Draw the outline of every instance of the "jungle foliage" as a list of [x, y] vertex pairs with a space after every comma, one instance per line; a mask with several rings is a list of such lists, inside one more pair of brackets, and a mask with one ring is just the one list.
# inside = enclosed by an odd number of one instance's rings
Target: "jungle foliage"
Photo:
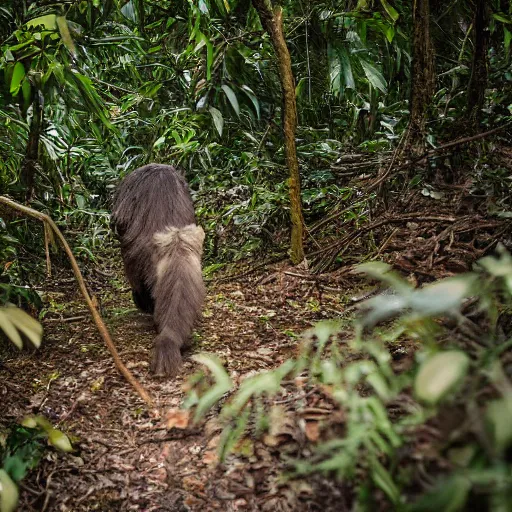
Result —
[[[77, 234], [76, 250], [82, 257], [94, 258], [94, 249], [107, 235], [109, 193], [120, 176], [149, 161], [176, 162], [185, 168], [195, 193], [199, 219], [207, 231], [207, 254], [211, 262], [244, 258], [264, 249], [286, 250], [289, 204], [280, 121], [281, 97], [276, 63], [268, 35], [262, 30], [258, 16], [249, 1], [174, 2], [171, 9], [166, 2], [69, 0], [64, 2], [4, 2], [0, 9], [2, 54], [0, 64], [2, 89], [0, 96], [0, 180], [3, 192], [18, 198], [32, 197], [32, 204]], [[322, 218], [341, 202], [353, 199], [355, 188], [345, 185], [331, 166], [344, 148], [382, 156], [395, 148], [408, 124], [411, 87], [411, 40], [413, 16], [410, 2], [364, 1], [284, 2], [284, 25], [295, 76], [298, 111], [297, 151], [300, 163], [305, 222], [307, 226]], [[467, 118], [468, 88], [473, 74], [475, 4], [468, 0], [448, 4], [432, 1], [430, 22], [436, 80], [431, 105], [427, 105], [425, 143], [431, 148], [459, 134]], [[487, 76], [483, 88], [485, 101], [478, 115], [480, 130], [500, 126], [510, 118], [510, 8], [507, 1], [494, 1], [488, 7], [484, 60]], [[12, 262], [9, 280], [23, 285], [24, 247], [34, 247], [42, 236], [19, 219], [2, 228], [2, 261]], [[358, 217], [364, 203], [346, 213]]]
[[[344, 228], [374, 221], [375, 206], [392, 203], [412, 192], [437, 201], [441, 196], [433, 184], [440, 179], [472, 198], [485, 198], [476, 208], [497, 219], [511, 218], [510, 169], [492, 159], [499, 143], [510, 157], [510, 123], [512, 119], [512, 5], [509, 0], [317, 0], [258, 2], [247, 0], [63, 0], [5, 0], [0, 6], [0, 192], [50, 215], [72, 242], [73, 250], [84, 264], [95, 264], [98, 253], [111, 240], [108, 224], [111, 192], [121, 176], [150, 161], [182, 165], [192, 188], [199, 222], [206, 230], [206, 274], [227, 263], [253, 257], [283, 256], [289, 248], [290, 213], [289, 178], [281, 121], [283, 97], [274, 45], [253, 4], [280, 5], [294, 75], [297, 118], [296, 150], [299, 164], [307, 257], [319, 252], [324, 238], [334, 249], [314, 270], [322, 270], [347, 261], [346, 248], [371, 228], [347, 236]], [[465, 407], [464, 419], [486, 418], [478, 432], [458, 431], [452, 444], [439, 449], [452, 470], [442, 493], [427, 495], [442, 510], [459, 510], [476, 495], [488, 510], [506, 510], [510, 502], [511, 390], [502, 360], [511, 343], [502, 314], [510, 309], [510, 257], [504, 250], [499, 259], [482, 259], [480, 272], [465, 275], [457, 281], [414, 290], [383, 266], [363, 267], [370, 275], [395, 289], [394, 301], [369, 302], [371, 323], [399, 315], [395, 328], [367, 341], [361, 327], [345, 347], [332, 342], [341, 326], [317, 326], [302, 356], [245, 384], [225, 408], [224, 455], [232, 450], [250, 423], [253, 404], [262, 406], [256, 417], [256, 434], [266, 430], [268, 418], [254, 387], [273, 397], [285, 377], [307, 371], [312, 385], [328, 387], [338, 405], [348, 412], [347, 434], [321, 446], [310, 461], [297, 461], [296, 474], [330, 473], [355, 482], [356, 504], [372, 508], [372, 490], [378, 487], [394, 510], [416, 502], [415, 510], [428, 510], [416, 497], [426, 494], [429, 484], [418, 490], [402, 469], [414, 464], [400, 455], [413, 441], [413, 431], [436, 419], [446, 404]], [[0, 210], [0, 303], [41, 304], [32, 286], [44, 273], [44, 240], [42, 229], [4, 209]], [[475, 347], [475, 339], [453, 342], [435, 321], [447, 309], [455, 311], [468, 297], [477, 295], [484, 318], [484, 346]], [[398, 376], [390, 369], [388, 345], [403, 336], [424, 341], [413, 370]], [[197, 407], [199, 419], [231, 386], [219, 362], [202, 357], [221, 384], [207, 399], [193, 392], [188, 405]], [[436, 157], [438, 147], [462, 136], [469, 137], [494, 130], [495, 139], [480, 138], [476, 149]], [[17, 461], [19, 480], [39, 456], [41, 438], [53, 428], [45, 424], [31, 437], [23, 428], [15, 433], [34, 449], [29, 461]], [[1, 326], [18, 340], [14, 309], [1, 310]], [[370, 242], [353, 259], [382, 253]], [[390, 417], [389, 406], [403, 399], [399, 417]], [[0, 485], [13, 485], [16, 480], [0, 469]], [[480, 392], [490, 388], [492, 401], [482, 404]], [[12, 459], [9, 445], [4, 445], [0, 462]], [[358, 360], [346, 365], [345, 351], [358, 354]], [[414, 388], [416, 402], [404, 397], [405, 389]], [[497, 241], [484, 239], [482, 254]], [[361, 382], [370, 396], [358, 393]], [[395, 163], [400, 172], [390, 173]]]

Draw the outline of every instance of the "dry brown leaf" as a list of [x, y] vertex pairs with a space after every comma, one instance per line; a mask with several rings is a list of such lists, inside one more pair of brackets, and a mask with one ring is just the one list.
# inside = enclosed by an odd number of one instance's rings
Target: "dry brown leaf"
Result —
[[187, 476], [182, 479], [183, 488], [188, 491], [190, 492], [199, 493], [203, 493], [204, 491], [204, 484], [202, 481], [195, 477], [189, 476]]
[[316, 442], [319, 439], [320, 429], [319, 423], [315, 421], [307, 421], [305, 427], [305, 434], [308, 440], [312, 442]]
[[203, 463], [207, 465], [213, 465], [218, 463], [219, 459], [218, 455], [216, 451], [217, 450], [208, 450], [204, 453], [203, 458]]
[[185, 429], [188, 427], [190, 416], [190, 411], [186, 410], [178, 409], [172, 409], [167, 412], [165, 419], [166, 428], [170, 429], [172, 428]]

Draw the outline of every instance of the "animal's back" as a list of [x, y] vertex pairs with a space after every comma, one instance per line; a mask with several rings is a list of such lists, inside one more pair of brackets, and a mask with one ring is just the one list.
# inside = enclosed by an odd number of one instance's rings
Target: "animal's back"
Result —
[[124, 178], [118, 187], [115, 197], [112, 213], [112, 222], [120, 238], [122, 254], [128, 279], [137, 293], [144, 284], [152, 288], [154, 283], [154, 272], [151, 267], [151, 256], [154, 250], [153, 235], [170, 227], [181, 228], [196, 222], [193, 204], [187, 182], [181, 174], [172, 166], [160, 164], [149, 164], [135, 170]]
[[112, 218], [121, 235], [126, 232], [128, 241], [137, 238], [142, 234], [147, 234], [148, 237], [171, 226], [179, 228], [195, 223], [195, 217], [193, 205], [188, 185], [183, 176], [173, 166], [160, 164], [149, 164], [137, 169], [125, 177], [119, 185], [115, 198]]

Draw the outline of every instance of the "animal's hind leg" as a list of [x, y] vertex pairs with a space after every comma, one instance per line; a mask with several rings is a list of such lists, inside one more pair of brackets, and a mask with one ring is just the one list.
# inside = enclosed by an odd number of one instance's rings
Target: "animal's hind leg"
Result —
[[132, 289], [132, 294], [135, 305], [141, 310], [147, 313], [153, 314], [155, 305], [154, 300], [149, 289], [145, 286], [138, 290]]

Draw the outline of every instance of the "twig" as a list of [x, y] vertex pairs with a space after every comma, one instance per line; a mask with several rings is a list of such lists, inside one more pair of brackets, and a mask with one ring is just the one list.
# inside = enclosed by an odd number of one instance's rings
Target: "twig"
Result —
[[62, 317], [56, 318], [51, 318], [45, 319], [45, 323], [51, 323], [55, 322], [64, 323], [71, 323], [83, 320], [87, 318], [85, 314], [80, 316], [71, 317], [63, 318]]
[[101, 316], [95, 306], [88, 292], [82, 275], [75, 258], [66, 240], [57, 226], [49, 216], [33, 209], [19, 204], [12, 200], [4, 196], [0, 196], [0, 203], [8, 206], [29, 216], [37, 219], [48, 225], [60, 241], [69, 259], [81, 292], [85, 300], [100, 334], [104, 341], [114, 360], [115, 364], [119, 371], [125, 378], [135, 389], [139, 395], [148, 405], [152, 407], [154, 403], [152, 399], [148, 393], [124, 364], [121, 360], [117, 350], [111, 338], [107, 328]]
[[[432, 157], [441, 152], [461, 145], [479, 140], [495, 134], [512, 126], [512, 121], [501, 126], [488, 131], [471, 136], [458, 139], [432, 149], [413, 159], [408, 161], [393, 170], [396, 172], [416, 164], [420, 163], [426, 159]], [[368, 192], [372, 191], [381, 184], [383, 180], [387, 178], [391, 171], [391, 165], [386, 172], [375, 182], [369, 187]]]
[[236, 274], [236, 273], [231, 275], [217, 278], [205, 279], [206, 282], [224, 282], [229, 281], [243, 277], [245, 277], [255, 272], [255, 271], [268, 265], [271, 265], [282, 261], [285, 259], [282, 255], [278, 257], [267, 261], [257, 265], [246, 271]]

